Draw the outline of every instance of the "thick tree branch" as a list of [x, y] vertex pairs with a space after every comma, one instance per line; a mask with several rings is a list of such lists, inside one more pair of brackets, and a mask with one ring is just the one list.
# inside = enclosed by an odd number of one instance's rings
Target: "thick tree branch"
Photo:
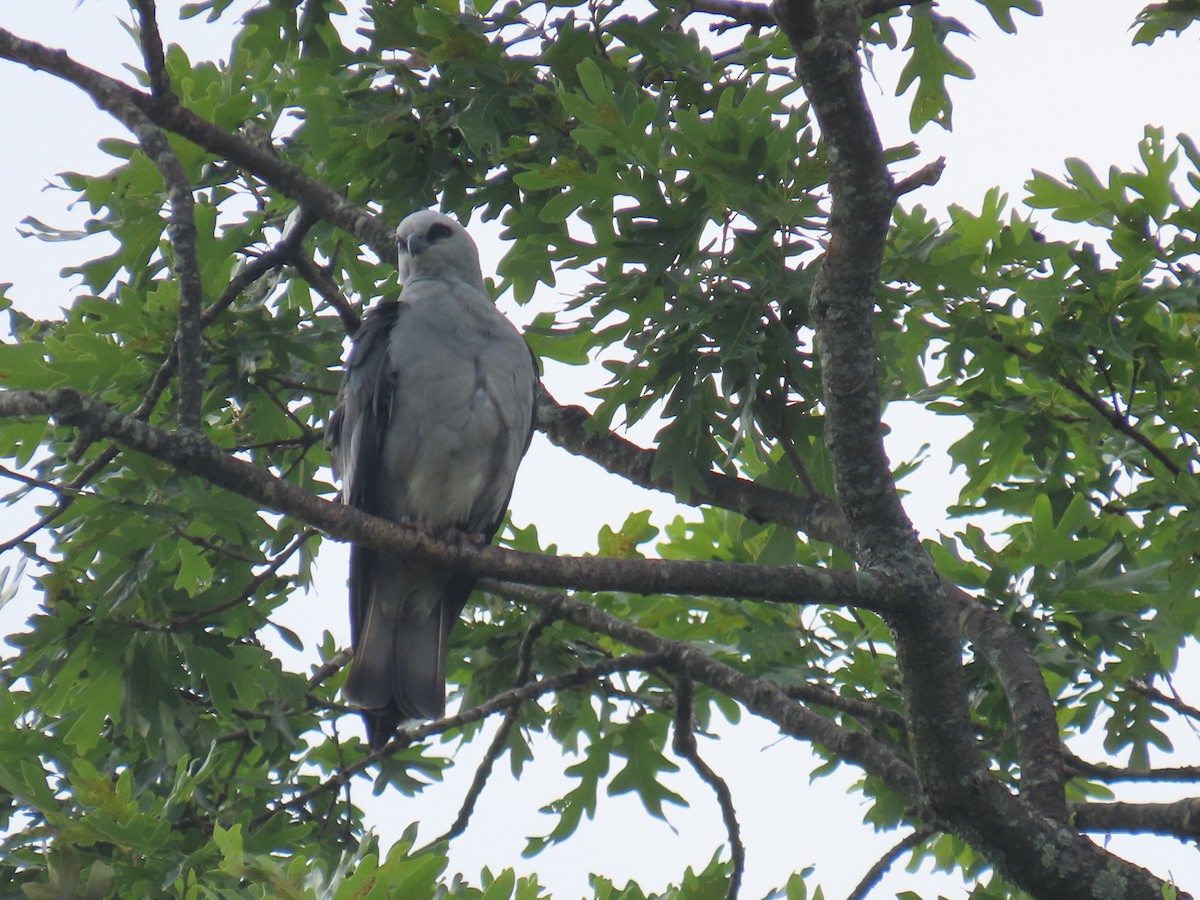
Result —
[[885, 239], [893, 205], [894, 189], [884, 161], [883, 150], [862, 88], [858, 57], [859, 20], [847, 5], [800, 0], [775, 4], [775, 13], [797, 54], [798, 72], [829, 148], [831, 201], [829, 246], [812, 291], [811, 304], [822, 370], [823, 400], [827, 409], [824, 433], [833, 460], [838, 499], [859, 543], [861, 561], [869, 566], [879, 554], [903, 551], [901, 562], [911, 569], [916, 536], [899, 500], [883, 448], [878, 372], [872, 317]]
[[[709, 504], [736, 512], [758, 522], [769, 522], [796, 528], [817, 539], [840, 546], [847, 546], [851, 540], [850, 529], [836, 504], [821, 495], [801, 496], [761, 485], [739, 478], [709, 471], [704, 475], [706, 491], [694, 494], [685, 501], [696, 506]], [[591, 415], [581, 407], [560, 405], [542, 385], [539, 392], [536, 415], [537, 427], [555, 444], [570, 452], [590, 459], [606, 470], [645, 488], [673, 494], [672, 480], [669, 474], [656, 477], [652, 475], [656, 451], [643, 448], [610, 431], [590, 428]]]
[[484, 589], [553, 614], [585, 629], [606, 635], [636, 649], [662, 657], [664, 667], [723, 693], [736, 700], [750, 711], [778, 725], [783, 733], [827, 748], [841, 759], [877, 776], [902, 795], [916, 799], [919, 795], [916, 774], [894, 749], [869, 733], [842, 727], [788, 697], [783, 687], [767, 680], [746, 675], [710, 656], [688, 643], [662, 638], [591, 605], [570, 597], [519, 584], [486, 581], [480, 585]]
[[881, 612], [886, 594], [875, 577], [848, 571], [797, 567], [771, 567], [712, 561], [562, 557], [505, 550], [451, 537], [440, 537], [414, 526], [401, 526], [319, 498], [244, 461], [231, 457], [203, 440], [160, 430], [68, 388], [47, 392], [0, 392], [0, 417], [50, 416], [69, 426], [81, 426], [250, 499], [265, 508], [288, 515], [327, 532], [332, 538], [412, 555], [478, 574], [558, 587], [568, 586], [589, 590], [620, 590], [638, 593], [675, 593], [747, 597], [791, 603], [824, 603], [857, 606]]
[[1182, 782], [1191, 783], [1200, 782], [1200, 766], [1163, 767], [1150, 769], [1135, 769], [1091, 762], [1069, 753], [1065, 757], [1065, 765], [1072, 773], [1105, 783], [1130, 782], [1152, 783], [1159, 782]]
[[810, 302], [821, 361], [826, 442], [830, 450], [838, 499], [856, 537], [856, 556], [865, 569], [889, 576], [900, 611], [886, 616], [893, 629], [904, 681], [916, 766], [933, 821], [967, 838], [1016, 884], [1044, 895], [1085, 900], [1107, 891], [1117, 877], [1127, 898], [1159, 898], [1162, 884], [1149, 873], [1109, 855], [1063, 823], [1061, 799], [1039, 794], [1054, 803], [1040, 809], [1010, 794], [982, 765], [969, 727], [954, 611], [900, 504], [882, 441], [877, 366], [872, 319], [885, 239], [895, 195], [875, 125], [863, 92], [858, 54], [859, 22], [856, 5], [819, 0], [779, 0], [773, 9], [797, 56], [797, 71], [818, 120], [830, 160], [830, 242]]
[[830, 160], [830, 241], [810, 301], [820, 361], [826, 418], [824, 432], [832, 464], [838, 500], [855, 536], [855, 555], [862, 566], [886, 574], [904, 614], [889, 617], [904, 680], [910, 730], [924, 794], [936, 816], [967, 820], [968, 786], [988, 782], [969, 727], [958, 638], [931, 563], [901, 505], [884, 448], [873, 317], [885, 241], [895, 196], [875, 124], [863, 90], [858, 53], [860, 21], [850, 5], [804, 0], [780, 0], [773, 9], [797, 56], [797, 72], [818, 120]]
[[1155, 834], [1192, 842], [1200, 841], [1200, 798], [1189, 798], [1169, 803], [1136, 803], [1116, 802], [1076, 804], [1071, 808], [1076, 826], [1087, 832], [1146, 834]]
[[1020, 772], [1020, 794], [1042, 811], [1053, 811], [1061, 818], [1065, 811], [1065, 775], [1061, 761], [1062, 747], [1056, 712], [1041, 669], [1022, 636], [1004, 616], [948, 581], [943, 579], [943, 590], [950, 605], [957, 610], [959, 632], [972, 642], [975, 653], [986, 662], [996, 675], [1005, 693], [1015, 728]]

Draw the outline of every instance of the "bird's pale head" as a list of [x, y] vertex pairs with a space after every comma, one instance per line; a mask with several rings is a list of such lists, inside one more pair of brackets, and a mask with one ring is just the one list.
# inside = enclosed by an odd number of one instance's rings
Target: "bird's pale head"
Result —
[[433, 210], [425, 210], [410, 215], [401, 222], [397, 230], [398, 256], [398, 271], [402, 284], [416, 277], [456, 278], [484, 291], [484, 285], [476, 245], [467, 232], [458, 222]]

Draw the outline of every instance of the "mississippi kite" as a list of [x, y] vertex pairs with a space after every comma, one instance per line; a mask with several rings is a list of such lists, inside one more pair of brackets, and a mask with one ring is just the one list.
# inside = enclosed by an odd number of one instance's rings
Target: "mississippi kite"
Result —
[[[402, 299], [373, 307], [352, 343], [330, 428], [334, 472], [341, 478], [343, 502], [386, 519], [468, 532], [490, 542], [505, 515], [518, 466], [530, 441], [537, 375], [532, 355], [519, 332], [495, 307], [485, 288], [476, 245], [460, 224], [434, 211], [422, 211], [406, 217], [397, 230]], [[371, 748], [383, 747], [403, 720], [438, 718], [444, 715], [447, 639], [473, 587], [474, 577], [415, 559], [354, 545], [351, 550], [349, 582], [351, 628], [354, 657], [343, 695], [363, 712]]]

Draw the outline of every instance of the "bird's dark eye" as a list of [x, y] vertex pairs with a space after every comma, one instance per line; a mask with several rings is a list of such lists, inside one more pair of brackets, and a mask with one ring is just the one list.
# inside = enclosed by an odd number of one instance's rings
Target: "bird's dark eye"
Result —
[[435, 223], [429, 229], [427, 235], [427, 241], [432, 242], [451, 237], [453, 232], [450, 227], [443, 223]]

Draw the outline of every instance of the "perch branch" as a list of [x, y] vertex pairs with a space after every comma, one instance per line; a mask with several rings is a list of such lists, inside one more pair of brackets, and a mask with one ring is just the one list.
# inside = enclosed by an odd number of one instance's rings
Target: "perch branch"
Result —
[[0, 393], [0, 417], [50, 416], [66, 426], [84, 427], [195, 476], [325, 531], [334, 539], [407, 554], [481, 575], [517, 579], [547, 586], [568, 586], [590, 590], [623, 590], [638, 593], [675, 593], [747, 597], [789, 603], [824, 603], [859, 606], [877, 611], [886, 608], [889, 596], [882, 583], [870, 574], [797, 566], [762, 566], [713, 561], [570, 557], [504, 550], [474, 543], [466, 539], [448, 538], [412, 525], [398, 525], [322, 499], [247, 462], [228, 455], [202, 439], [191, 439], [158, 429], [66, 387], [49, 392], [15, 391]]

